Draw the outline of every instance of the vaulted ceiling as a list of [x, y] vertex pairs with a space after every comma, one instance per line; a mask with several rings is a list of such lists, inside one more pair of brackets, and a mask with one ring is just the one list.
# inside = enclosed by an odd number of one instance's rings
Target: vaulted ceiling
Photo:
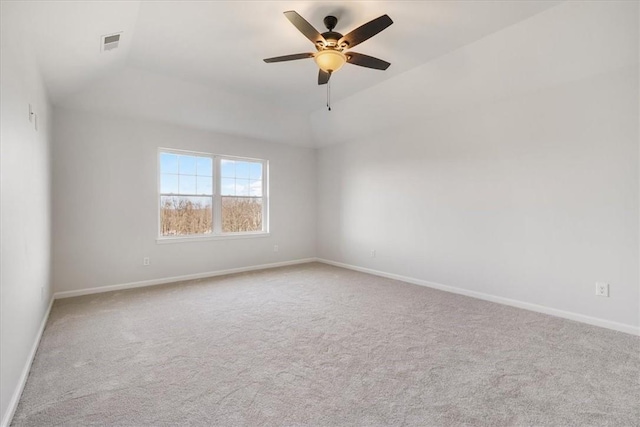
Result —
[[[180, 2], [159, 1], [51, 2], [22, 2], [10, 17], [16, 30], [15, 37], [26, 37], [32, 44], [53, 104], [57, 106], [102, 111], [171, 122], [182, 125], [294, 144], [316, 145], [318, 138], [311, 129], [309, 116], [325, 107], [326, 86], [317, 86], [317, 67], [312, 59], [265, 65], [263, 58], [315, 50], [313, 46], [283, 15], [282, 11], [295, 10], [322, 32], [324, 16], [331, 14], [339, 18], [337, 30], [344, 34], [363, 23], [386, 13], [394, 20], [394, 25], [357, 47], [356, 51], [390, 61], [392, 65], [386, 72], [346, 65], [332, 77], [332, 100], [340, 101], [556, 5], [558, 1], [428, 1], [418, 2], [379, 1], [363, 2], [240, 1]], [[100, 36], [122, 31], [120, 48], [109, 52], [100, 52]]]

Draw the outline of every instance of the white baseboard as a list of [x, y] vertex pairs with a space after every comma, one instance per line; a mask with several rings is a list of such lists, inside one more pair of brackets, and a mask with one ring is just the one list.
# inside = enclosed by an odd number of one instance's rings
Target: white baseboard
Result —
[[151, 286], [183, 281], [199, 279], [232, 274], [251, 271], [267, 269], [304, 263], [315, 262], [317, 258], [307, 258], [302, 259], [266, 264], [222, 270], [200, 273], [149, 280], [97, 287], [71, 291], [56, 292], [53, 298], [59, 299], [107, 292]]
[[26, 384], [27, 379], [41, 339], [53, 305], [54, 297], [52, 297], [46, 312], [43, 318], [26, 362], [24, 366], [17, 386], [13, 394], [3, 418], [1, 426], [4, 427], [9, 427], [19, 403], [20, 398]]
[[54, 294], [54, 299], [59, 299], [143, 287], [231, 274], [266, 269], [312, 262], [318, 262], [405, 282], [488, 301], [555, 316], [634, 335], [640, 336], [640, 327], [611, 321], [521, 301], [456, 287], [405, 276], [320, 258], [306, 258], [302, 259], [266, 264], [193, 274], [135, 282], [71, 291], [58, 292]]
[[566, 311], [547, 307], [535, 304], [492, 295], [484, 293], [446, 285], [415, 278], [394, 274], [348, 264], [320, 258], [315, 261], [327, 264], [392, 279], [453, 293], [524, 309], [580, 322], [638, 336], [640, 336], [640, 327], [611, 321]]

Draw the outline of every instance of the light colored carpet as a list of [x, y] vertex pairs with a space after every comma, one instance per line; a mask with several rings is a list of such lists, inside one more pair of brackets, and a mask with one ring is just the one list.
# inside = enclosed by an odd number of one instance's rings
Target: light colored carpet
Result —
[[87, 425], [150, 426], [187, 425], [253, 426], [268, 425], [369, 426], [404, 425], [431, 426], [475, 425], [640, 426], [640, 341], [637, 337], [548, 316], [316, 263], [250, 273], [56, 301], [12, 425], [20, 426]]

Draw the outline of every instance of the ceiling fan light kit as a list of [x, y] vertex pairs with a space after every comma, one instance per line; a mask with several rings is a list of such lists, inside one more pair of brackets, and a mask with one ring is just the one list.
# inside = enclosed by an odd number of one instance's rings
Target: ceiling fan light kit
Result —
[[347, 61], [347, 56], [341, 52], [337, 50], [329, 49], [325, 49], [327, 50], [322, 50], [316, 53], [314, 56], [315, 61], [320, 69], [326, 72], [331, 73], [339, 70]]
[[[346, 51], [367, 40], [385, 29], [393, 23], [389, 15], [383, 15], [359, 27], [345, 35], [333, 31], [338, 22], [336, 16], [326, 16], [323, 21], [328, 31], [321, 34], [308, 22], [295, 11], [283, 12], [287, 18], [299, 31], [313, 43], [316, 48], [317, 52], [313, 53], [302, 53], [264, 59], [265, 63], [279, 62], [310, 58], [314, 59], [319, 68], [318, 81], [319, 85], [327, 84], [332, 74], [340, 69], [346, 62], [363, 67], [380, 70], [386, 70], [391, 63], [367, 55]], [[330, 108], [329, 101], [326, 105]]]

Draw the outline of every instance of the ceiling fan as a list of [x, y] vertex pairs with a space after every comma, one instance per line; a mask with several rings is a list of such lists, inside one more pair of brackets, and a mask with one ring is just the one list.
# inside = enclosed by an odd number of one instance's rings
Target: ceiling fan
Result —
[[346, 63], [379, 70], [385, 70], [389, 67], [390, 63], [374, 57], [354, 52], [348, 50], [367, 40], [385, 29], [393, 23], [390, 17], [385, 14], [357, 28], [345, 35], [333, 31], [339, 20], [333, 16], [326, 16], [323, 21], [328, 31], [321, 34], [308, 22], [295, 11], [285, 11], [285, 15], [294, 26], [315, 45], [317, 52], [313, 53], [302, 53], [263, 59], [267, 63], [280, 62], [300, 59], [313, 58], [319, 67], [318, 84], [322, 85], [328, 83], [332, 73], [338, 70]]

